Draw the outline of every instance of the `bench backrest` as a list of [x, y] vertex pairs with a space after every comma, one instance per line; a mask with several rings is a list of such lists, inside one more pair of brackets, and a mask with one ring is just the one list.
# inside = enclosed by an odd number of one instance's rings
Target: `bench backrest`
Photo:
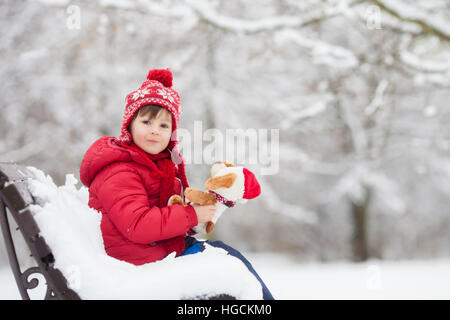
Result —
[[[39, 280], [36, 278], [29, 280], [30, 275], [38, 273], [42, 275], [45, 279], [47, 287], [45, 299], [80, 299], [77, 293], [68, 287], [66, 279], [59, 269], [54, 268], [54, 258], [52, 252], [40, 232], [39, 228], [30, 210], [28, 209], [29, 205], [34, 204], [34, 200], [27, 187], [27, 181], [30, 177], [26, 168], [13, 163], [8, 163], [0, 162], [0, 221], [2, 232], [6, 247], [10, 264], [22, 299], [29, 299], [28, 290], [35, 288], [39, 285]], [[37, 265], [22, 272], [19, 263], [9, 223], [9, 216], [14, 219]]]

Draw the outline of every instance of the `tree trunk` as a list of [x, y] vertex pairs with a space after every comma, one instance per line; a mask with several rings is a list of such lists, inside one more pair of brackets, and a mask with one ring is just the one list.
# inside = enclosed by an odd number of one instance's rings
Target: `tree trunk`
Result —
[[370, 201], [371, 196], [371, 192], [370, 188], [365, 187], [366, 195], [364, 199], [361, 203], [356, 203], [351, 200], [351, 210], [353, 225], [352, 248], [353, 253], [352, 260], [355, 262], [361, 262], [366, 261], [369, 257], [367, 234], [368, 209]]

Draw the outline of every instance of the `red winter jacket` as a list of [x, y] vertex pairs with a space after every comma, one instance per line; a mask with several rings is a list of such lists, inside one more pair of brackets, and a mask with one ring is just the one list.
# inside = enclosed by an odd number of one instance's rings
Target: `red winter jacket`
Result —
[[[106, 253], [115, 258], [139, 265], [160, 260], [174, 251], [179, 255], [185, 248], [184, 239], [187, 232], [198, 223], [196, 212], [192, 206], [173, 205], [159, 208], [160, 180], [152, 174], [152, 170], [145, 159], [136, 152], [124, 147], [113, 137], [102, 137], [89, 148], [82, 161], [80, 169], [80, 177], [83, 184], [89, 188], [89, 206], [102, 213], [101, 228]], [[173, 194], [180, 194], [182, 186], [179, 180], [175, 178]]]

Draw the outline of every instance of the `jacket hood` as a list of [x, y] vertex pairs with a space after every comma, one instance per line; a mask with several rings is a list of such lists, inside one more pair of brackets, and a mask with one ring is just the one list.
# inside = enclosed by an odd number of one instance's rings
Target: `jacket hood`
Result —
[[105, 167], [115, 162], [136, 162], [148, 166], [147, 161], [138, 153], [123, 146], [120, 140], [114, 137], [105, 136], [99, 139], [92, 144], [86, 152], [82, 160], [80, 168], [80, 181], [87, 187], [89, 187], [97, 174]]

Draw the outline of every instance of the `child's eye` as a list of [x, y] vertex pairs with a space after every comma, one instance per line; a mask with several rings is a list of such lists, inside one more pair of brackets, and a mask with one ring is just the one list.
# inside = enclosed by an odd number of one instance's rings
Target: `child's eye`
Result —
[[164, 128], [168, 128], [168, 126], [169, 125], [165, 124], [160, 125]]
[[143, 121], [142, 122], [142, 123], [147, 124], [151, 123], [149, 122], [151, 121], [145, 120]]

